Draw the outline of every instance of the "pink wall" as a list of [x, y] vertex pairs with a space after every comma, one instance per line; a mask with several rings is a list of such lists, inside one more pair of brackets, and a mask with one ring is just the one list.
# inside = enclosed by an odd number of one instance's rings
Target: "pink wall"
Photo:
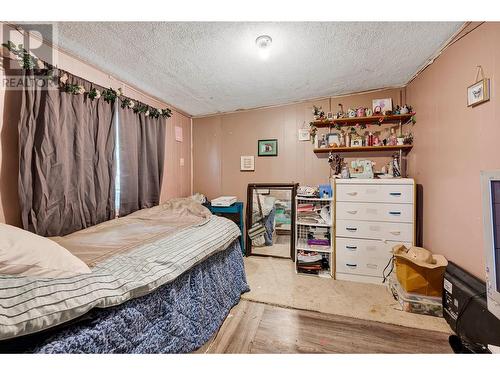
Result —
[[[329, 110], [331, 105], [333, 111], [337, 111], [337, 104], [342, 102], [344, 109], [363, 106], [371, 108], [373, 99], [391, 97], [395, 105], [400, 103], [400, 97], [405, 91], [397, 88], [373, 92], [293, 104], [269, 108], [251, 110], [193, 119], [193, 190], [207, 195], [210, 199], [222, 195], [235, 195], [242, 201], [246, 201], [246, 188], [249, 183], [262, 182], [295, 182], [314, 185], [329, 182], [329, 167], [325, 157], [319, 157], [314, 154], [311, 142], [298, 141], [298, 130], [312, 121], [312, 105], [322, 106], [325, 111]], [[257, 157], [257, 140], [262, 139], [278, 139], [278, 157]], [[240, 172], [240, 159], [241, 155], [255, 155], [255, 172]], [[388, 157], [372, 157], [372, 155], [360, 154], [353, 156], [361, 158], [369, 157], [377, 162], [378, 169], [389, 160]], [[376, 126], [369, 129], [379, 130], [380, 128]], [[325, 128], [321, 132], [328, 132]]]
[[[445, 50], [438, 59], [407, 86], [407, 97], [418, 113], [415, 128], [415, 145], [410, 155], [410, 170], [424, 189], [424, 217], [424, 246], [435, 252], [440, 253], [479, 277], [484, 278], [484, 263], [482, 229], [482, 213], [480, 189], [480, 171], [486, 169], [500, 169], [500, 120], [499, 112], [500, 100], [496, 95], [500, 87], [500, 23], [485, 23]], [[474, 108], [467, 107], [466, 88], [474, 82], [477, 65], [482, 65], [486, 76], [491, 79], [491, 100]]]
[[[20, 224], [17, 188], [18, 155], [17, 150], [17, 124], [19, 117], [19, 95], [0, 88], [0, 221], [15, 225]], [[171, 118], [166, 120], [167, 131], [165, 167], [161, 199], [163, 201], [174, 196], [186, 196], [190, 194], [191, 176], [191, 125], [189, 116], [173, 108], [173, 114]], [[57, 65], [61, 68], [105, 87], [122, 87], [125, 95], [148, 104], [159, 108], [172, 107], [167, 104], [138, 91], [113, 77], [86, 63], [63, 52], [59, 51], [57, 55]], [[183, 142], [176, 142], [174, 135], [175, 125], [183, 128]], [[4, 70], [0, 66], [0, 80], [4, 78]], [[184, 158], [184, 166], [180, 167], [180, 158]], [[22, 39], [19, 39], [16, 43], [22, 43]]]

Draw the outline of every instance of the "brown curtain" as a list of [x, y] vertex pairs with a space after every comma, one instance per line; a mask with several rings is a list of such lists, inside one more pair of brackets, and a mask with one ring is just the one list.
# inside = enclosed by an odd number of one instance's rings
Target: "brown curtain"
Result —
[[[115, 111], [113, 106], [102, 99], [92, 100], [85, 95], [67, 93], [55, 87], [49, 90], [32, 85], [25, 85], [23, 92], [21, 115], [19, 126], [19, 146], [20, 154], [19, 177], [19, 193], [21, 206], [22, 222], [25, 229], [44, 236], [64, 235], [99, 223], [114, 218], [115, 133], [114, 124]], [[82, 85], [87, 92], [93, 87], [102, 90], [102, 88], [66, 72], [69, 78], [68, 83]], [[29, 81], [33, 73], [26, 70], [25, 79]]]
[[164, 117], [157, 118], [147, 117], [141, 113], [134, 113], [132, 109], [119, 107], [119, 114], [120, 175], [120, 216], [126, 215], [137, 210], [154, 206], [159, 204], [164, 163], [166, 125]]

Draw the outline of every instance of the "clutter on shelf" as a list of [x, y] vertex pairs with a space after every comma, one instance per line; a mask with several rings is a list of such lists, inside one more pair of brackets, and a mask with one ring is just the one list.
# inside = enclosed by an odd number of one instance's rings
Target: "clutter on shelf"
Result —
[[318, 275], [323, 272], [329, 272], [330, 267], [329, 263], [331, 262], [329, 260], [330, 254], [314, 252], [315, 251], [307, 251], [299, 250], [297, 256], [297, 271], [301, 273], [308, 274]]
[[338, 155], [331, 153], [329, 157], [329, 161], [332, 172], [332, 177], [346, 179], [352, 178], [367, 179], [378, 178], [383, 179], [394, 178], [398, 178], [402, 176], [400, 155], [397, 153], [393, 154], [391, 160], [386, 163], [378, 170], [375, 169], [376, 163], [369, 159], [358, 159], [352, 160], [348, 163]]
[[297, 189], [296, 195], [300, 197], [319, 197], [319, 187], [315, 186], [316, 187], [312, 186], [300, 185]]
[[[313, 106], [313, 115], [314, 121], [310, 123], [310, 136], [316, 149], [327, 148], [343, 148], [358, 147], [397, 146], [410, 145], [414, 142], [411, 130], [403, 132], [403, 126], [407, 124], [415, 124], [415, 114], [411, 106], [407, 104], [393, 108], [391, 98], [373, 100], [371, 108], [362, 107], [350, 108], [345, 111], [342, 104], [338, 104], [339, 110], [335, 113], [329, 111], [326, 115], [321, 107]], [[393, 128], [376, 131], [364, 131], [370, 125], [380, 126], [389, 123], [398, 123], [399, 131]], [[317, 127], [329, 128], [331, 133], [319, 135]], [[332, 133], [332, 129], [337, 130]]]
[[323, 205], [322, 202], [316, 201], [310, 201], [306, 202], [297, 202], [297, 220], [299, 223], [318, 224], [326, 224], [330, 225], [331, 223], [330, 205]]
[[333, 192], [330, 184], [324, 184], [317, 186], [299, 186], [298, 191], [302, 193], [297, 195], [295, 200], [296, 216], [295, 228], [296, 238], [296, 269], [298, 273], [313, 274], [321, 277], [325, 277], [329, 278], [333, 276], [332, 258], [333, 250], [332, 236], [333, 212]]

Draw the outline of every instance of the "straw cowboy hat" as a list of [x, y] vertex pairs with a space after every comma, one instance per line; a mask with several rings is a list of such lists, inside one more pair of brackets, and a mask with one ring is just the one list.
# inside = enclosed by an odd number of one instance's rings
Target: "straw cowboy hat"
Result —
[[419, 247], [412, 247], [408, 249], [403, 245], [398, 245], [393, 247], [393, 253], [396, 258], [403, 259], [407, 260], [421, 267], [432, 269], [440, 267], [447, 267], [448, 262], [444, 256], [440, 255], [433, 255], [429, 250]]

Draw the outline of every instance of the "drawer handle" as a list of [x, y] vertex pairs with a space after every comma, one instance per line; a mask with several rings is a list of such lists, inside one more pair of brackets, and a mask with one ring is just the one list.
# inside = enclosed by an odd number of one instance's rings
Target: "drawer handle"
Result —
[[402, 233], [399, 231], [390, 231], [391, 234], [395, 235], [399, 235]]
[[346, 266], [349, 267], [356, 268], [357, 266], [357, 264], [352, 264], [346, 263]]
[[357, 212], [357, 210], [353, 210], [351, 211], [347, 211], [347, 213], [352, 214], [356, 214]]
[[389, 214], [392, 215], [401, 215], [401, 212], [399, 211], [389, 211]]
[[354, 196], [358, 194], [357, 192], [348, 192], [347, 194], [351, 196]]
[[389, 194], [392, 196], [401, 196], [402, 193], [400, 192], [390, 192]]
[[373, 269], [377, 269], [379, 267], [375, 264], [372, 264], [368, 263], [367, 266], [367, 268]]
[[357, 228], [351, 227], [346, 227], [346, 230], [349, 231], [357, 231]]
[[351, 250], [356, 250], [357, 248], [357, 246], [352, 246], [346, 245], [346, 247], [345, 245], [346, 249]]

